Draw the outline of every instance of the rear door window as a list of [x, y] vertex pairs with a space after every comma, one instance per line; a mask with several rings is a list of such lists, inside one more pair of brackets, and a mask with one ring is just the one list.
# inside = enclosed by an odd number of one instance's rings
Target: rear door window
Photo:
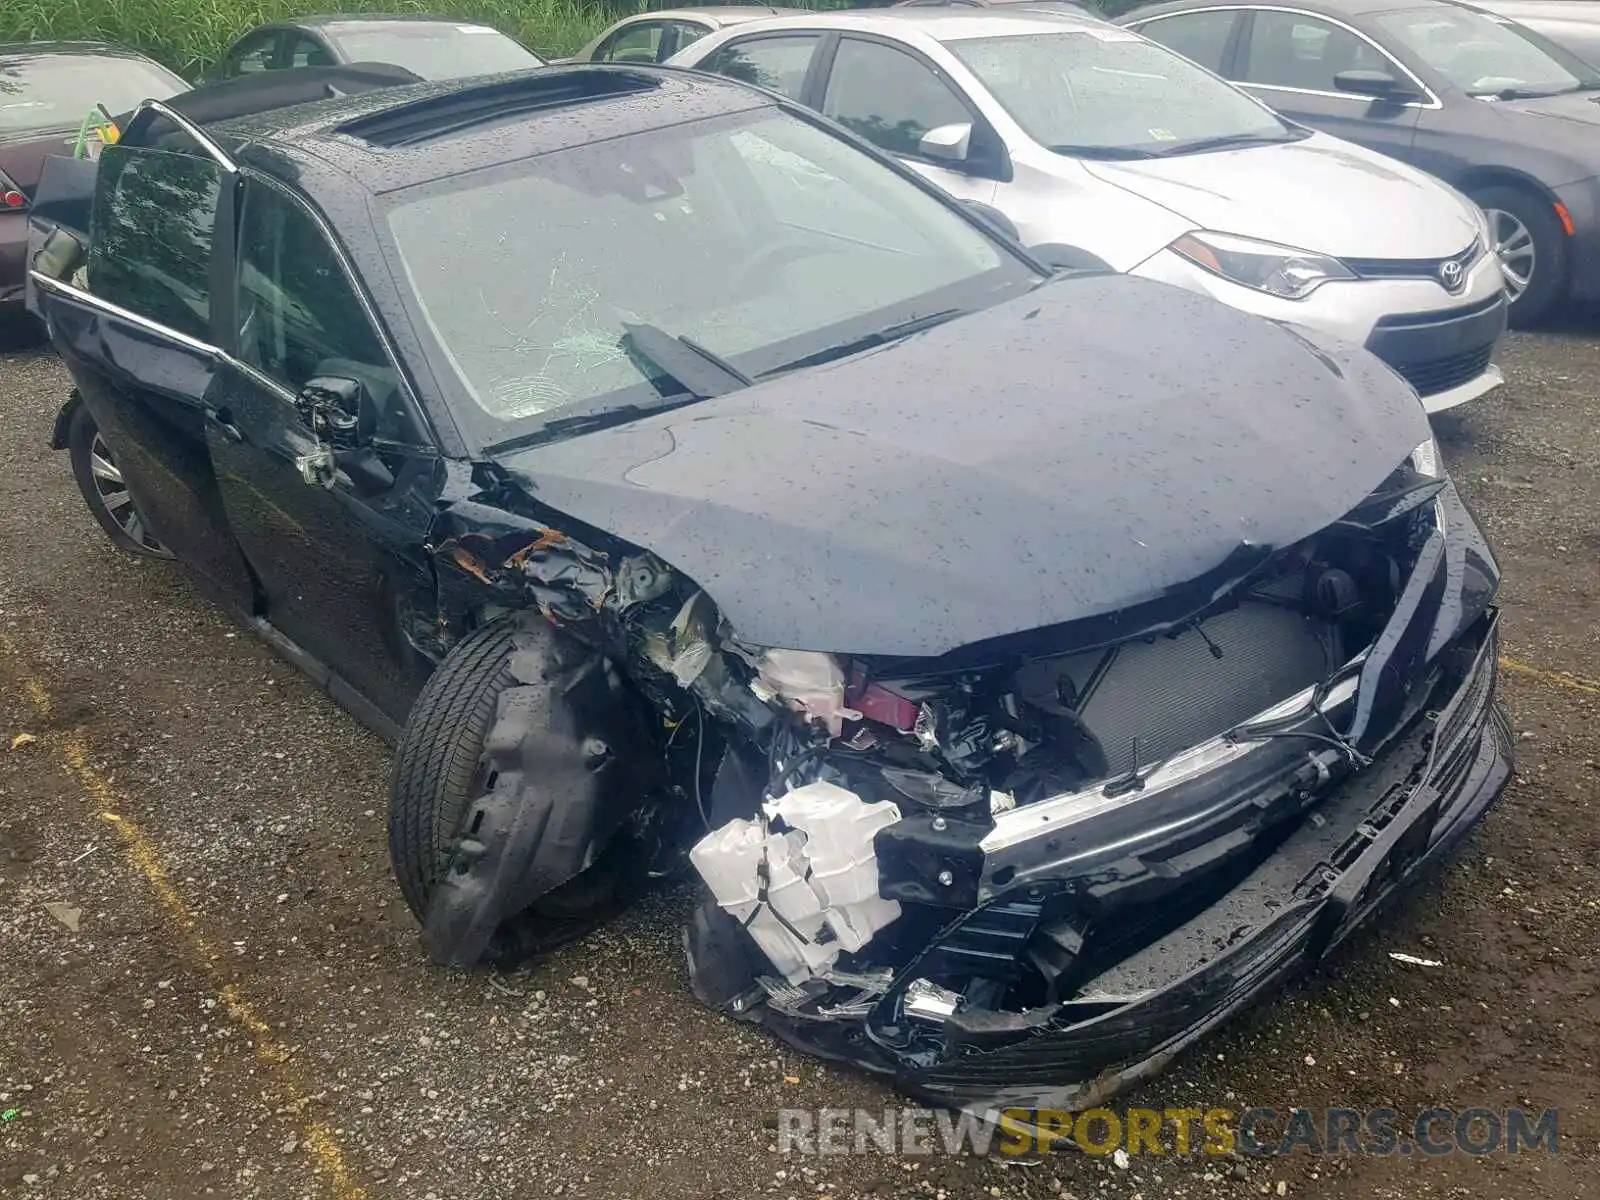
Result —
[[801, 98], [813, 57], [822, 37], [818, 33], [777, 36], [754, 37], [730, 43], [715, 51], [701, 64], [700, 69], [766, 88], [796, 100]]
[[670, 28], [670, 44], [665, 57], [670, 57], [708, 34], [712, 30], [699, 24], [686, 21], [673, 21]]
[[971, 123], [974, 117], [963, 101], [930, 65], [908, 53], [881, 43], [846, 37], [840, 42], [828, 81], [822, 112], [889, 153], [916, 156], [922, 136], [932, 129], [949, 124]]
[[1222, 75], [1229, 41], [1242, 14], [1239, 10], [1205, 10], [1197, 12], [1155, 19], [1135, 27], [1138, 33], [1165, 46], [1200, 66]]
[[1345, 29], [1312, 16], [1273, 10], [1258, 10], [1254, 13], [1246, 55], [1238, 78], [1242, 82], [1258, 85], [1350, 95], [1337, 88], [1336, 75], [1347, 70], [1392, 70], [1386, 58], [1368, 42]]
[[241, 41], [229, 55], [224, 65], [222, 74], [226, 78], [234, 78], [247, 74], [253, 74], [275, 69], [280, 38], [279, 32], [275, 30], [255, 34]]
[[91, 224], [87, 282], [92, 294], [171, 330], [210, 343], [211, 266], [216, 218], [224, 171], [210, 158], [174, 151], [131, 148], [113, 145], [102, 150]]
[[634, 24], [614, 34], [595, 56], [598, 61], [626, 63], [652, 63], [660, 61], [661, 43], [668, 24], [663, 21], [647, 21]]
[[326, 47], [315, 39], [304, 35], [295, 35], [284, 57], [285, 67], [296, 68], [334, 65], [335, 60]]

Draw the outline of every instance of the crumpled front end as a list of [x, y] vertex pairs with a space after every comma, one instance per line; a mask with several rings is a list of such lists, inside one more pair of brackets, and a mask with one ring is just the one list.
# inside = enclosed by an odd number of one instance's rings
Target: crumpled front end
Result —
[[[1343, 515], [1290, 545], [1241, 542], [1208, 571], [1119, 607], [926, 655], [836, 654], [751, 643], [689, 575], [645, 549], [552, 514], [518, 515], [510, 492], [486, 470], [441, 510], [432, 542], [440, 571], [441, 639], [454, 637], [453, 614], [515, 609], [527, 647], [510, 665], [522, 691], [558, 681], [543, 707], [504, 709], [490, 748], [490, 779], [457, 840], [425, 921], [434, 958], [463, 965], [492, 956], [523, 915], [625, 841], [644, 874], [666, 873], [685, 854], [707, 889], [685, 935], [692, 987], [703, 1001], [810, 1051], [872, 1070], [926, 1100], [976, 1111], [1089, 1106], [1148, 1074], [1279, 978], [1325, 954], [1395, 888], [1455, 843], [1502, 790], [1510, 770], [1509, 738], [1496, 706], [1498, 564], [1427, 442]], [[564, 836], [542, 837], [556, 811]]]
[[1498, 566], [1452, 485], [1415, 456], [1354, 510], [1305, 542], [1252, 557], [1244, 572], [1204, 590], [1180, 589], [1138, 610], [964, 649], [936, 660], [886, 660], [738, 647], [750, 690], [776, 713], [759, 737], [730, 739], [691, 859], [710, 890], [686, 937], [693, 986], [700, 999], [810, 1051], [884, 1074], [921, 1099], [991, 1115], [1008, 1108], [1086, 1108], [1164, 1067], [1171, 1057], [1270, 985], [1328, 952], [1402, 883], [1451, 847], [1498, 796], [1510, 773], [1510, 739], [1496, 703]]

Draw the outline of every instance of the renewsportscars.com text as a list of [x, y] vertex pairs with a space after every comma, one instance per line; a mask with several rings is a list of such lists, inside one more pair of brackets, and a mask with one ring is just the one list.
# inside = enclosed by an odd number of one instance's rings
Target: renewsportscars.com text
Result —
[[1408, 1115], [1391, 1108], [1245, 1108], [1090, 1109], [1082, 1111], [1010, 1108], [985, 1119], [970, 1114], [920, 1108], [780, 1110], [777, 1116], [777, 1142], [780, 1153], [806, 1155], [898, 1154], [909, 1155], [960, 1154], [1023, 1156], [1073, 1148], [1094, 1155], [1214, 1155], [1284, 1156], [1298, 1152], [1318, 1156], [1437, 1156], [1460, 1153], [1476, 1156], [1535, 1152], [1558, 1153], [1558, 1109], [1430, 1108]]

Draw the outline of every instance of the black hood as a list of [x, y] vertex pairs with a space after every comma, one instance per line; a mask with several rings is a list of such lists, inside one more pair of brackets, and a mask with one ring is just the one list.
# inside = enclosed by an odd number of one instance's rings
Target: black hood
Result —
[[539, 502], [654, 552], [705, 588], [741, 639], [764, 645], [859, 654], [934, 656], [977, 641], [1114, 612], [1216, 571], [1245, 547], [1276, 547], [1299, 541], [1348, 512], [1430, 435], [1416, 395], [1368, 353], [1233, 310], [1205, 297], [1126, 276], [1073, 278], [880, 349], [633, 423], [505, 455], [501, 464]]

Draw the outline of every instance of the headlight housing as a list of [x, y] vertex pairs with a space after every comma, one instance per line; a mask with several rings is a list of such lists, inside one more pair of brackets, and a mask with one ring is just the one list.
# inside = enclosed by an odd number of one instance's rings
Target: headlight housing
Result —
[[1435, 479], [1443, 477], [1444, 471], [1441, 452], [1435, 437], [1430, 436], [1426, 441], [1418, 445], [1408, 457], [1408, 462], [1418, 473]]
[[1180, 236], [1168, 248], [1213, 274], [1250, 288], [1291, 300], [1303, 299], [1329, 280], [1346, 280], [1357, 278], [1342, 262], [1330, 256], [1231, 234], [1208, 231], [1195, 231]]

